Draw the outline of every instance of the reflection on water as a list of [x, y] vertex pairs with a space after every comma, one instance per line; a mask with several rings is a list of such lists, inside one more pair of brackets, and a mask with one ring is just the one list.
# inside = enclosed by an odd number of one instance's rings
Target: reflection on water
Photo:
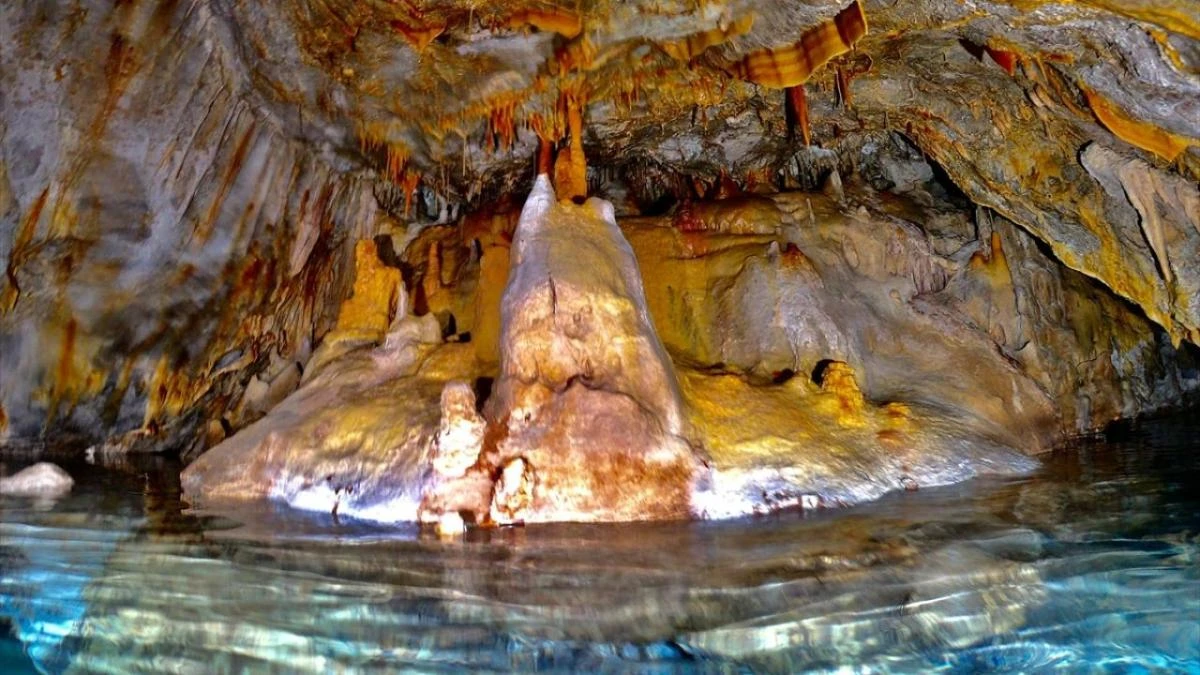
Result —
[[806, 516], [796, 513], [736, 522], [621, 526], [547, 526], [474, 533], [463, 544], [421, 540], [413, 530], [388, 529], [266, 509], [224, 516], [188, 514], [178, 499], [177, 467], [163, 462], [107, 469], [67, 465], [78, 482], [72, 495], [52, 505], [0, 497], [0, 672], [262, 672], [532, 670], [623, 672], [918, 672], [1037, 671], [1061, 668], [1086, 672], [1200, 672], [1200, 423], [1180, 418], [1144, 424], [1119, 438], [1083, 443], [1050, 458], [1039, 475], [1015, 480], [983, 480], [943, 489], [895, 495], [858, 508]]

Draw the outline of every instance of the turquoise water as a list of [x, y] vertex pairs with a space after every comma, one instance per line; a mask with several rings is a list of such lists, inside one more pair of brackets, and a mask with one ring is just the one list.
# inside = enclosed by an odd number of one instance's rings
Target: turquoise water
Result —
[[[160, 460], [109, 468], [63, 463], [79, 482], [68, 497], [48, 504], [0, 497], [0, 673], [49, 672], [151, 673], [519, 671], [677, 673], [738, 672], [1200, 672], [1200, 421], [1193, 415], [1149, 422], [1055, 453], [1035, 476], [899, 494], [853, 509], [813, 514], [789, 513], [737, 522], [607, 526], [546, 526], [473, 533], [462, 543], [421, 539], [414, 530], [383, 528], [273, 509], [221, 515], [189, 513], [179, 499], [176, 465]], [[25, 462], [9, 459], [10, 472]]]

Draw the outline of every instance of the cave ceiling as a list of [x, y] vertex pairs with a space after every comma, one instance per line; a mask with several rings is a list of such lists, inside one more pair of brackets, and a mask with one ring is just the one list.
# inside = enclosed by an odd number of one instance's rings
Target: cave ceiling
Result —
[[[458, 2], [302, 2], [283, 5], [224, 0], [213, 4], [252, 87], [275, 121], [296, 136], [345, 162], [377, 171], [395, 185], [390, 205], [402, 215], [422, 193], [473, 209], [526, 190], [539, 138], [555, 144], [569, 137], [571, 108], [580, 110], [582, 142], [598, 175], [637, 183], [684, 175], [702, 190], [727, 175], [744, 187], [783, 186], [790, 162], [795, 174], [841, 150], [843, 165], [869, 134], [897, 131], [940, 166], [970, 199], [1008, 216], [1050, 245], [1063, 263], [1101, 280], [1179, 338], [1200, 336], [1200, 275], [1195, 268], [1196, 238], [1165, 235], [1183, 246], [1172, 254], [1137, 226], [1148, 219], [1123, 208], [1124, 192], [1099, 175], [1120, 168], [1089, 168], [1080, 158], [1090, 143], [1114, 149], [1142, 168], [1195, 183], [1200, 171], [1200, 2], [968, 2], [660, 2], [498, 3]], [[1195, 205], [1183, 204], [1175, 225], [1197, 227]]]

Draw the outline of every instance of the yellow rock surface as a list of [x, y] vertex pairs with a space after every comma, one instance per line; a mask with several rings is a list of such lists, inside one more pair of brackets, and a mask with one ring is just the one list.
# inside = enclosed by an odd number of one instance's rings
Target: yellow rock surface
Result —
[[498, 364], [500, 359], [499, 343], [500, 337], [500, 303], [502, 294], [508, 279], [509, 267], [509, 248], [505, 246], [488, 246], [483, 248], [480, 260], [480, 275], [478, 289], [475, 299], [474, 318], [471, 342], [475, 345], [476, 357], [483, 364]]
[[402, 282], [400, 270], [385, 266], [380, 259], [375, 242], [365, 238], [355, 245], [355, 277], [352, 296], [342, 303], [338, 317], [335, 330], [346, 338], [377, 342], [383, 339], [392, 320]]
[[818, 406], [842, 427], [861, 427], [866, 425], [865, 415], [866, 401], [855, 379], [854, 372], [848, 364], [838, 361], [831, 361], [824, 367], [821, 379], [821, 395], [818, 399]]

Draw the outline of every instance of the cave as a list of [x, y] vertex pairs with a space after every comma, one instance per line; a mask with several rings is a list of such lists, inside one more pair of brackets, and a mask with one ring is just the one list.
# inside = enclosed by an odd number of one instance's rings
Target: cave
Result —
[[[0, 483], [0, 665], [5, 672], [207, 672], [446, 669], [750, 672], [1041, 669], [1100, 660], [1116, 667], [1200, 668], [1199, 540], [1200, 428], [1193, 418], [1200, 385], [1200, 4], [1193, 0], [910, 0], [516, 0], [15, 2], [0, 7]], [[1128, 618], [1153, 606], [1129, 599], [1148, 589], [1193, 599], [1146, 624]], [[1062, 625], [1122, 616], [1124, 632], [1069, 635]], [[282, 591], [279, 600], [230, 609], [258, 587]], [[232, 633], [222, 638], [189, 613], [204, 606]], [[1064, 584], [1103, 607], [1065, 610]], [[317, 607], [329, 607], [351, 639], [323, 625]], [[1066, 654], [1033, 653], [1030, 634]], [[1101, 568], [1114, 575], [1107, 590], [1090, 585]], [[305, 586], [304, 572], [347, 590]], [[1147, 565], [1159, 572], [1155, 587], [1134, 574]], [[1127, 563], [1094, 562], [1119, 550]]]

